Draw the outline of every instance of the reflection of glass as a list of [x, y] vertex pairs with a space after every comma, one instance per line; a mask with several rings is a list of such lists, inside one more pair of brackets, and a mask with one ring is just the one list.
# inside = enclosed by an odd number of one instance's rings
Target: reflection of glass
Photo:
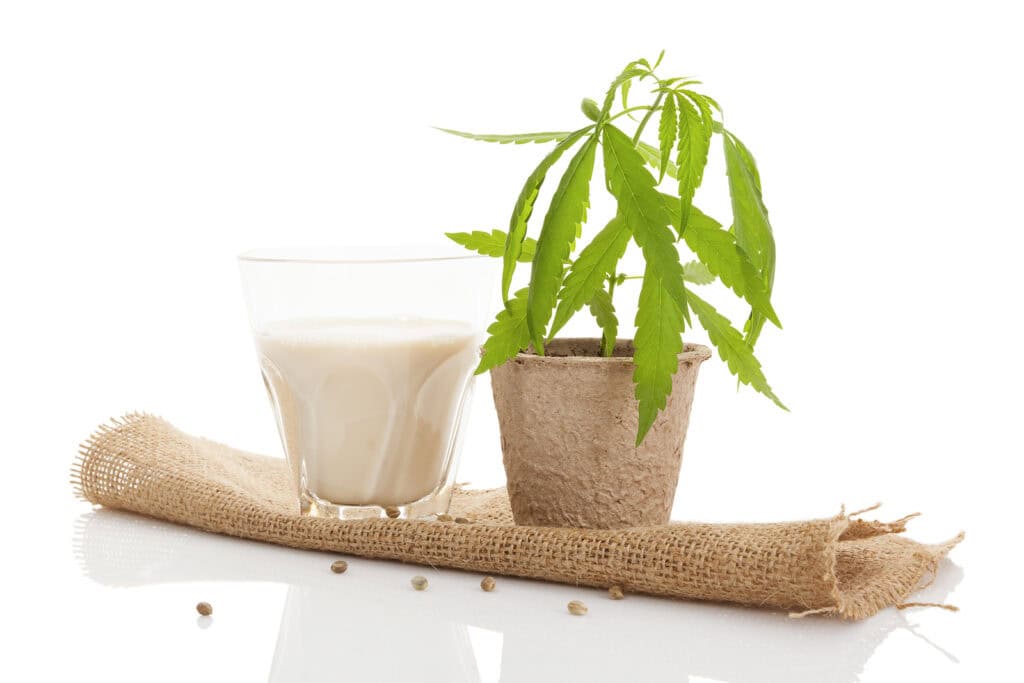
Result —
[[[853, 683], [880, 644], [897, 629], [919, 636], [923, 655], [957, 661], [913, 629], [905, 612], [889, 609], [868, 620], [852, 623], [823, 618], [789, 619], [783, 612], [632, 596], [612, 603], [600, 591], [499, 578], [498, 591], [484, 594], [472, 574], [414, 569], [406, 565], [350, 558], [350, 570], [340, 578], [327, 569], [331, 556], [215, 536], [123, 513], [101, 510], [83, 515], [76, 533], [76, 552], [87, 575], [103, 585], [130, 586], [189, 581], [286, 582], [289, 590], [272, 665], [272, 681], [314, 680], [328, 674], [343, 680], [440, 680], [477, 683], [546, 680], [669, 680], [711, 680], [732, 682]], [[960, 568], [945, 559], [936, 581], [914, 599], [942, 602], [963, 576]], [[567, 616], [564, 605], [571, 598], [582, 598], [592, 607], [584, 619]], [[408, 577], [417, 572], [430, 576], [429, 590], [419, 594], [411, 590]]]
[[261, 367], [296, 484], [302, 512], [322, 517], [425, 516], [447, 512], [465, 411], [469, 401], [480, 333], [486, 318], [495, 261], [461, 252], [407, 249], [358, 250], [275, 250], [248, 252], [240, 257], [242, 278]]

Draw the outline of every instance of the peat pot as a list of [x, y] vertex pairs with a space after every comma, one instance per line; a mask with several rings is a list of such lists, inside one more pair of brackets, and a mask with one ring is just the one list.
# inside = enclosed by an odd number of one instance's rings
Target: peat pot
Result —
[[712, 354], [706, 346], [687, 343], [678, 358], [679, 366], [665, 410], [660, 413], [640, 447], [635, 447], [638, 419], [633, 382], [632, 341], [618, 341], [612, 357], [599, 356], [600, 339], [556, 339], [546, 346], [544, 356], [524, 352], [491, 371], [493, 394], [499, 420], [507, 487], [515, 522], [520, 525], [598, 528], [617, 528], [658, 525], [668, 523], [676, 488], [698, 369]]

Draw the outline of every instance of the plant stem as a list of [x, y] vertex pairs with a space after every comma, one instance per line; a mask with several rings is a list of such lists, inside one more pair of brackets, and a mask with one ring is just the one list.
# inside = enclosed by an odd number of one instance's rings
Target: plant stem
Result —
[[[601, 355], [604, 357], [611, 357], [615, 346], [615, 340], [604, 338], [604, 332], [602, 335]], [[613, 303], [613, 298], [617, 279], [614, 272], [608, 277], [608, 289], [609, 301]]]
[[653, 108], [649, 105], [637, 105], [623, 110], [608, 118], [607, 122], [613, 121], [613, 120], [631, 112], [641, 110], [649, 110]]
[[639, 124], [632, 141], [634, 147], [636, 146], [645, 127], [653, 114], [658, 108], [665, 94], [662, 91], [657, 97]]

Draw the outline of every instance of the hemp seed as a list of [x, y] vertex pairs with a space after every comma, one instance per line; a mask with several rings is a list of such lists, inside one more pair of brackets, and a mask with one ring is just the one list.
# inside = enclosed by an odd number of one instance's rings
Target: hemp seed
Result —
[[330, 568], [333, 573], [339, 574], [344, 573], [347, 569], [348, 566], [346, 560], [337, 560], [332, 563]]
[[413, 588], [417, 591], [421, 591], [425, 590], [428, 586], [428, 582], [426, 578], [422, 576], [418, 575], [411, 578], [411, 584]]
[[388, 518], [395, 519], [400, 516], [400, 512], [398, 508], [389, 506], [385, 508], [385, 512]]
[[621, 587], [617, 585], [612, 585], [608, 590], [609, 597], [613, 600], [620, 600], [624, 598], [624, 594]]
[[569, 613], [575, 616], [582, 616], [587, 614], [588, 610], [587, 606], [582, 601], [574, 600], [569, 602], [567, 606]]
[[483, 591], [487, 592], [491, 592], [495, 589], [496, 585], [495, 578], [488, 576], [481, 580], [480, 585]]
[[199, 602], [196, 606], [196, 611], [202, 616], [209, 616], [213, 614], [213, 609], [209, 602]]
[[455, 523], [464, 524], [472, 523], [470, 521], [470, 520], [464, 517], [456, 517], [454, 520]]

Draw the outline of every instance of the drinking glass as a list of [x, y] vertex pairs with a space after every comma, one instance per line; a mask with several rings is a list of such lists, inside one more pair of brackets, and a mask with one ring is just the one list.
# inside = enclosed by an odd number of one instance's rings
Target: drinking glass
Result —
[[448, 512], [482, 331], [489, 311], [499, 261], [461, 251], [424, 247], [335, 249], [260, 249], [239, 255], [242, 282], [259, 361], [303, 515], [346, 518], [387, 517], [420, 518]]

